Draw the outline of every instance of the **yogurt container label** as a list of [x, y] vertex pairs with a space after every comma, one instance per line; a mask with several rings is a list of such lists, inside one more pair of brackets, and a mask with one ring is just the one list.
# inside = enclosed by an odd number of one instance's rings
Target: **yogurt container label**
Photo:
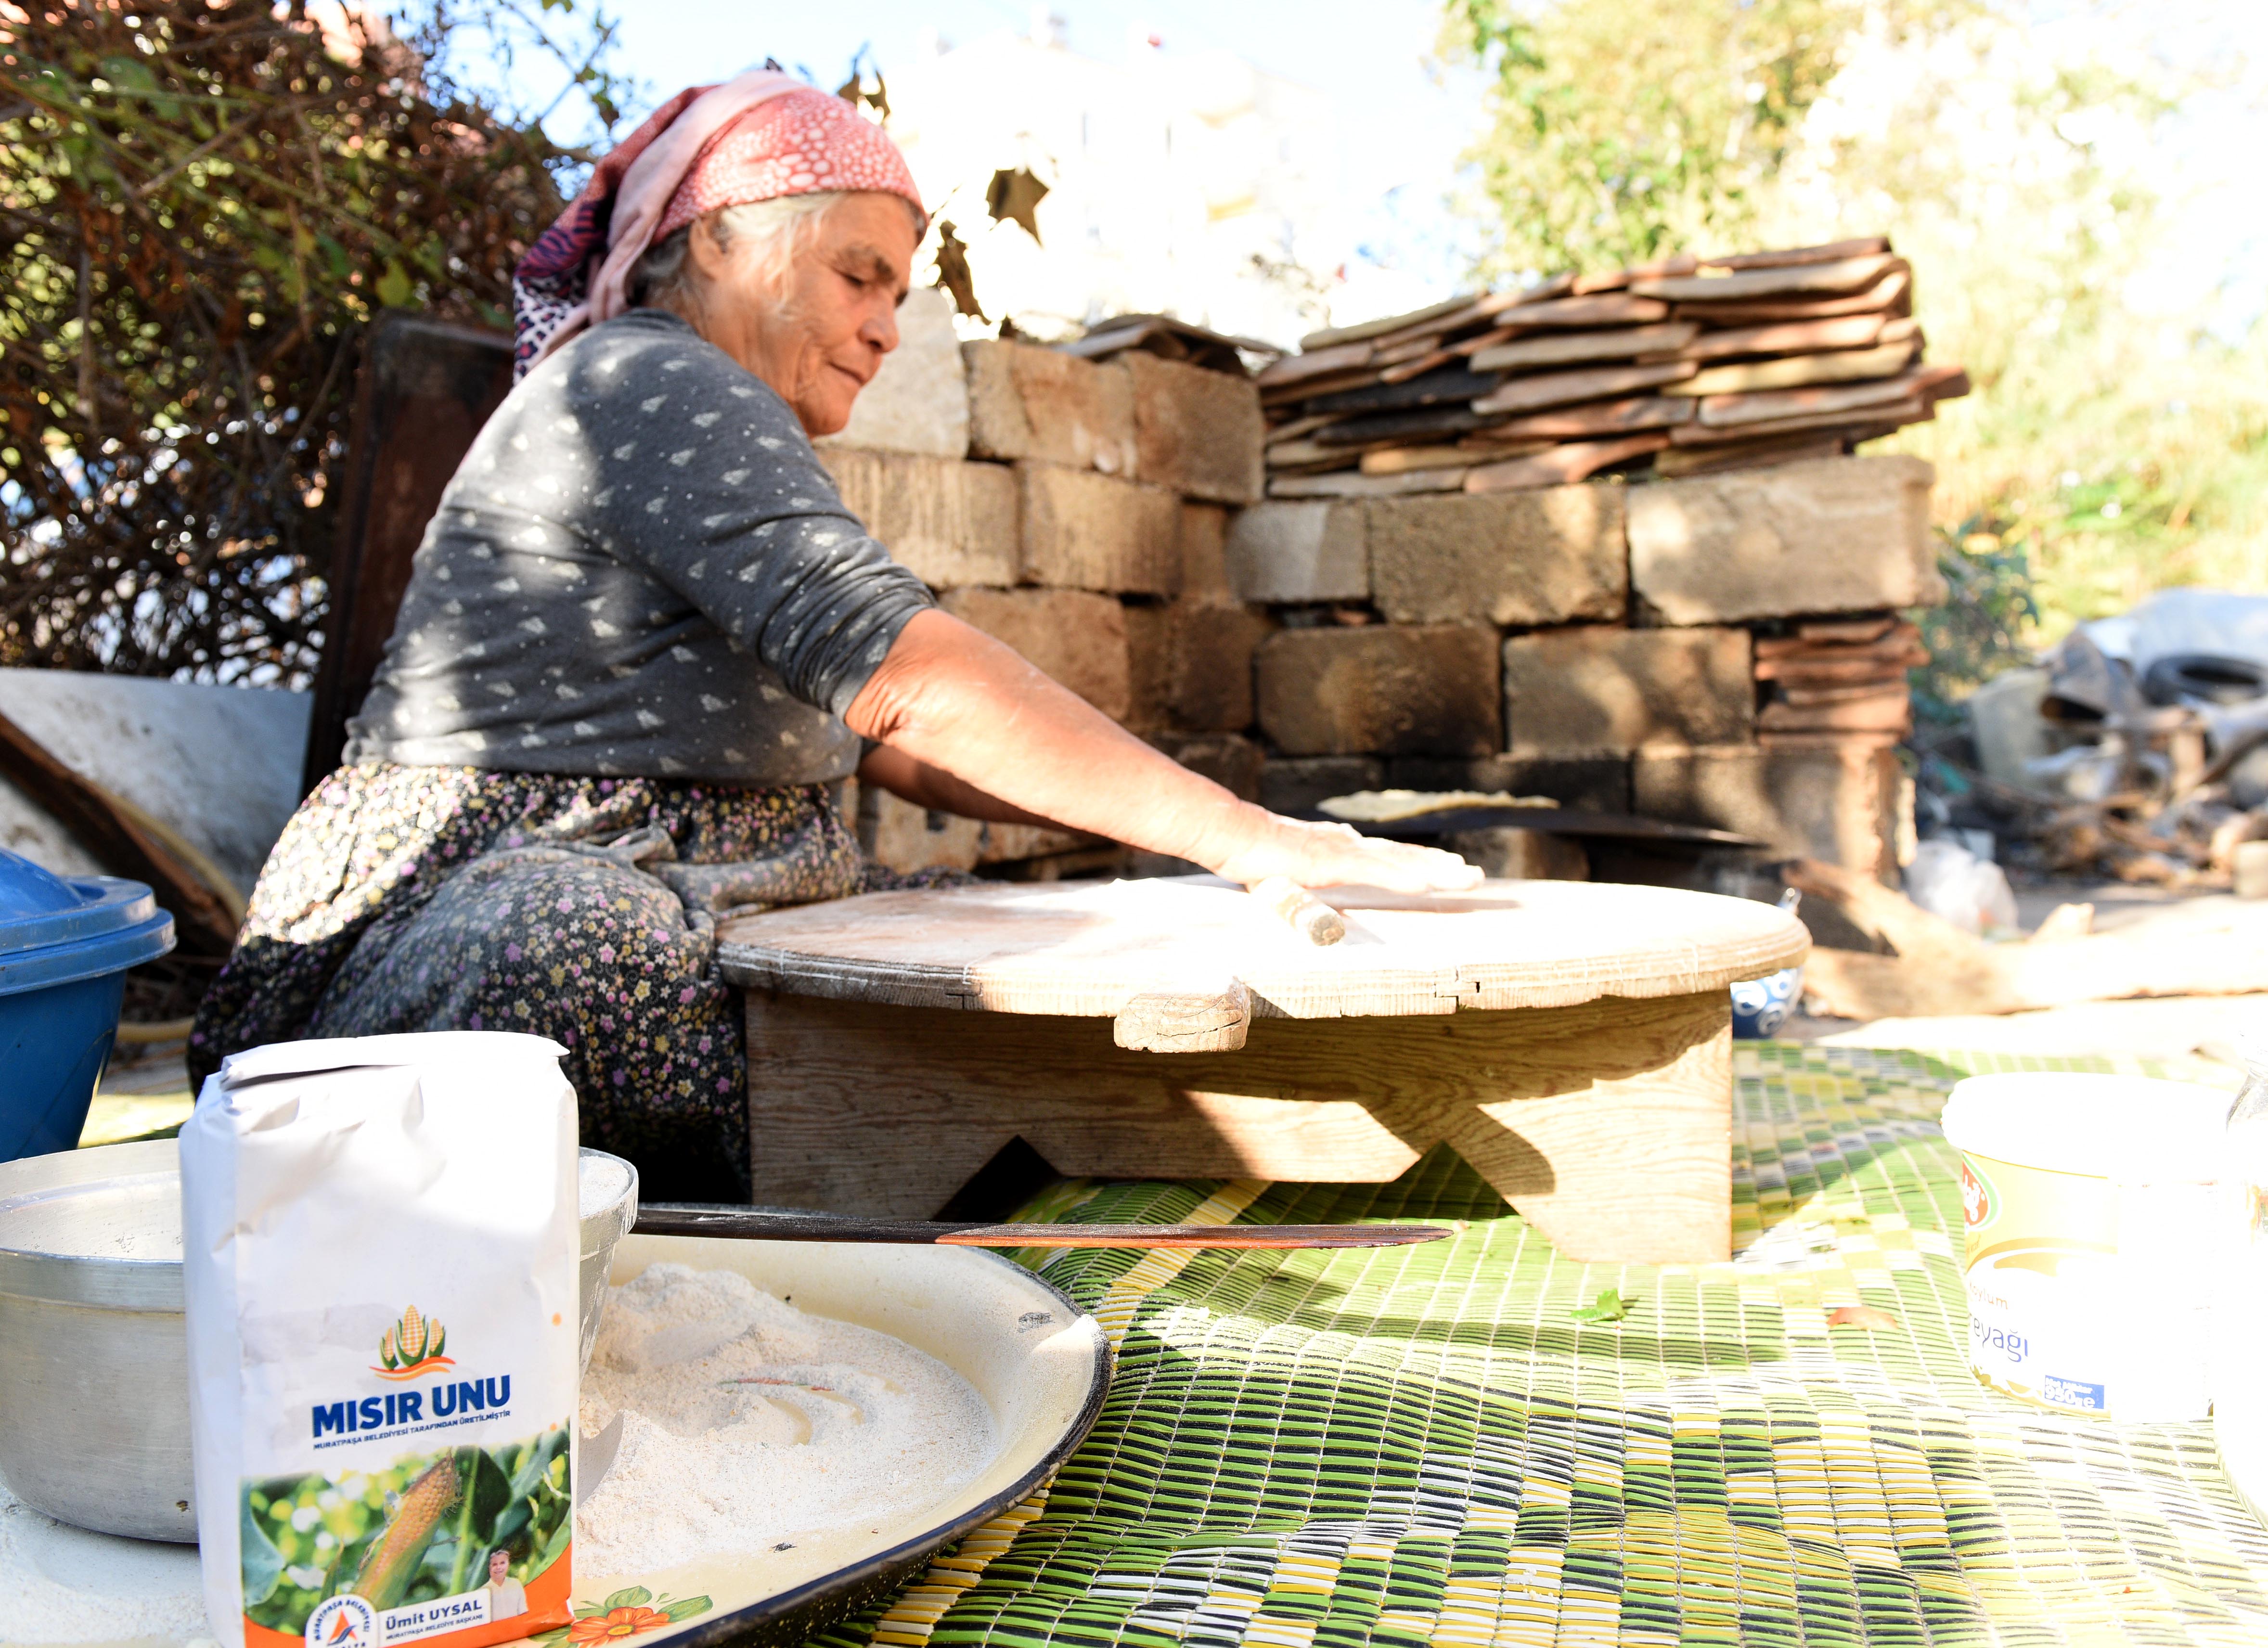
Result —
[[2209, 1303], [2203, 1290], [2184, 1284], [2180, 1260], [2161, 1271], [2165, 1247], [2178, 1249], [2181, 1232], [2210, 1216], [2212, 1189], [2203, 1185], [2124, 1186], [2094, 1176], [2061, 1173], [1972, 1156], [1963, 1161], [1964, 1271], [1972, 1366], [1984, 1383], [2025, 1401], [2067, 1413], [2136, 1417], [2203, 1416], [2205, 1393], [2196, 1372], [2200, 1358], [2179, 1348], [2201, 1330], [2193, 1317]]

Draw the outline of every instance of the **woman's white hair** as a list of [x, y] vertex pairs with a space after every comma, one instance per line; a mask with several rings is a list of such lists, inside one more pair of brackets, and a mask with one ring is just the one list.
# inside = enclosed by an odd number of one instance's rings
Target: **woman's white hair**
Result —
[[[720, 247], [753, 258], [759, 278], [780, 310], [784, 310], [792, 286], [788, 273], [795, 257], [828, 212], [850, 195], [848, 191], [820, 191], [727, 207], [706, 215]], [[630, 304], [658, 305], [682, 313], [697, 307], [699, 279], [688, 251], [692, 224], [688, 224], [655, 243], [640, 257], [627, 283]], [[920, 232], [921, 213], [908, 202], [907, 206]]]

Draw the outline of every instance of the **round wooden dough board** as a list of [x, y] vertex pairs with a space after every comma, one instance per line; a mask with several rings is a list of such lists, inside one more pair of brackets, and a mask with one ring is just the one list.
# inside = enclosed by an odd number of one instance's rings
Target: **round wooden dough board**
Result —
[[1802, 924], [1770, 904], [1684, 891], [1621, 884], [1492, 880], [1468, 894], [1418, 897], [1352, 887], [1317, 894], [1345, 914], [1348, 936], [1336, 946], [1314, 947], [1234, 884], [1209, 876], [1094, 883], [1002, 884], [875, 894], [730, 919], [718, 930], [724, 975], [735, 983], [801, 996], [1038, 1015], [1117, 1016], [1136, 996], [1202, 996], [1243, 984], [1256, 1016], [1308, 1019], [1563, 1006], [1604, 997], [1658, 997], [1714, 990], [1800, 962], [1810, 946]]

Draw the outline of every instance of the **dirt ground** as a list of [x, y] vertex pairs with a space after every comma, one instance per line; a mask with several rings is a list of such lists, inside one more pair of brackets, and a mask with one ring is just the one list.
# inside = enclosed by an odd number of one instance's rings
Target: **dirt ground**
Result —
[[[1796, 1016], [1779, 1033], [1787, 1039], [1831, 1046], [1958, 1048], [2058, 1056], [2126, 1056], [2193, 1064], [2195, 1079], [2213, 1080], [2224, 1070], [2232, 1087], [2242, 1070], [2238, 1045], [2246, 1036], [2268, 1039], [2268, 992], [2214, 997], [2175, 997], [2095, 1003], [2013, 1014], [1856, 1020]], [[2148, 935], [2177, 944], [2185, 931], [2220, 930], [2237, 921], [2260, 927], [2264, 953], [2268, 953], [2268, 902], [2239, 901], [2226, 894], [2191, 894], [2116, 883], [2054, 882], [2017, 888], [2017, 903], [2026, 932], [2032, 932], [2056, 907], [2071, 902], [2094, 905], [2094, 931]]]

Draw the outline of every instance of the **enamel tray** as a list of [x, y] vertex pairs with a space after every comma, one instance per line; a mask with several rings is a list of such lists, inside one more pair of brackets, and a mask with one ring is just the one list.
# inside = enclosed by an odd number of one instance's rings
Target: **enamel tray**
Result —
[[[576, 1576], [574, 1629], [552, 1635], [559, 1648], [624, 1644], [709, 1648], [740, 1644], [784, 1648], [875, 1601], [913, 1576], [932, 1555], [1027, 1497], [1079, 1445], [1098, 1418], [1112, 1367], [1111, 1350], [1098, 1323], [1034, 1274], [998, 1255], [967, 1248], [775, 1243], [630, 1235], [615, 1253], [614, 1281], [624, 1284], [655, 1262], [737, 1271], [810, 1313], [887, 1332], [945, 1363], [969, 1381], [992, 1409], [998, 1446], [990, 1462], [967, 1483], [879, 1527], [802, 1537], [791, 1550], [698, 1563], [664, 1571]], [[0, 1495], [0, 1580], [13, 1568], [138, 1612], [174, 1589], [195, 1593], [195, 1552], [63, 1527]], [[142, 1648], [183, 1648], [202, 1637], [144, 1627], [114, 1639]]]

